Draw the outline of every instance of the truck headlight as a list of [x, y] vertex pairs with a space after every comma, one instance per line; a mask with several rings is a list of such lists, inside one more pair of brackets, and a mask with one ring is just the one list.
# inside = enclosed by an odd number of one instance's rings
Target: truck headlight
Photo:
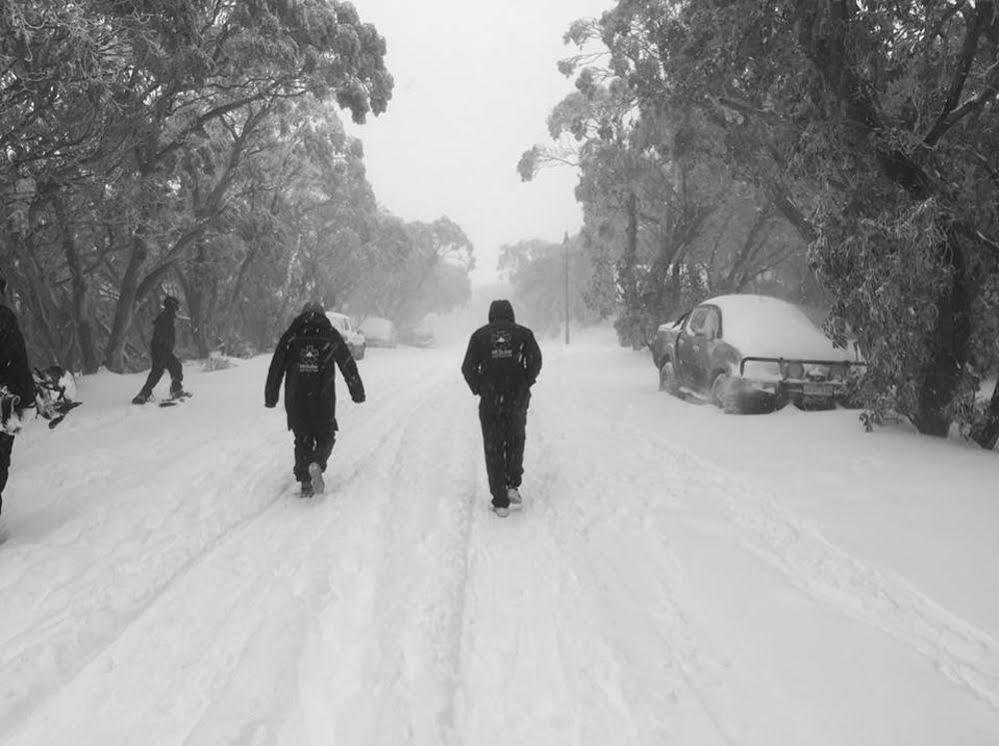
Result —
[[804, 366], [799, 362], [791, 362], [789, 363], [785, 363], [783, 373], [785, 378], [790, 379], [801, 379], [804, 375]]

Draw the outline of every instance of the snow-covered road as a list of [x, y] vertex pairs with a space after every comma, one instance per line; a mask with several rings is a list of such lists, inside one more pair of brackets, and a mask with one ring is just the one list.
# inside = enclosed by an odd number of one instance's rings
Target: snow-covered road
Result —
[[490, 514], [475, 404], [457, 370], [462, 350], [372, 350], [360, 366], [369, 395], [365, 405], [340, 402], [340, 430], [325, 498], [296, 499], [290, 471], [291, 441], [280, 412], [262, 409], [266, 357], [210, 374], [187, 369], [194, 400], [172, 410], [129, 406], [139, 377], [98, 376], [81, 384], [85, 404], [54, 432], [34, 425], [18, 440], [3, 516], [10, 537], [0, 550], [0, 744], [201, 744], [544, 745], [995, 745], [999, 737], [999, 457], [953, 442], [936, 442], [896, 430], [865, 436], [850, 411], [734, 418], [660, 394], [648, 356], [622, 350], [601, 330], [568, 349], [550, 343], [529, 418], [524, 511], [503, 521]]

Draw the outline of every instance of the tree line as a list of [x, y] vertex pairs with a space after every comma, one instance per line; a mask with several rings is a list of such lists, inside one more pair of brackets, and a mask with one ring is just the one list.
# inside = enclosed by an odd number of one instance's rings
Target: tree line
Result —
[[518, 317], [540, 335], [556, 336], [564, 331], [568, 296], [568, 317], [570, 323], [586, 325], [608, 317], [614, 310], [609, 306], [600, 307], [600, 298], [592, 297], [590, 286], [594, 273], [590, 254], [583, 250], [581, 233], [572, 236], [566, 235], [562, 244], [538, 239], [528, 239], [501, 246], [497, 269], [501, 278], [509, 284], [516, 303]]
[[580, 169], [577, 197], [584, 208], [583, 244], [594, 260], [593, 294], [617, 306], [621, 343], [641, 345], [656, 326], [696, 301], [721, 292], [764, 291], [828, 311], [825, 328], [838, 341], [856, 338], [868, 361], [863, 393], [871, 426], [898, 414], [911, 420], [921, 433], [943, 436], [955, 422], [984, 446], [993, 447], [999, 432], [999, 388], [986, 403], [975, 403], [979, 387], [996, 372], [999, 289], [999, 158], [996, 109], [999, 90], [999, 13], [993, 0], [927, 0], [865, 4], [853, 0], [620, 0], [599, 18], [575, 21], [564, 38], [580, 51], [559, 64], [577, 88], [548, 117], [552, 143], [527, 150], [518, 167], [524, 179], [546, 165], [568, 163]]
[[33, 359], [90, 373], [103, 365], [118, 372], [145, 365], [147, 324], [165, 292], [180, 297], [189, 319], [191, 351], [204, 356], [218, 343], [249, 351], [264, 349], [306, 297], [400, 318], [460, 303], [467, 295], [473, 248], [461, 228], [448, 219], [407, 223], [380, 208], [365, 175], [362, 143], [346, 134], [336, 111], [347, 111], [356, 123], [386, 111], [394, 81], [384, 65], [386, 42], [348, 3], [323, 0], [81, 0], [0, 0], [0, 260], [22, 318]]

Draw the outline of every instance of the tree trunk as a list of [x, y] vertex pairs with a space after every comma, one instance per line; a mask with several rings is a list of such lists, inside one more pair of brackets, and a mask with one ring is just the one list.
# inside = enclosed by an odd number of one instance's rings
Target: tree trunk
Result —
[[624, 307], [628, 310], [637, 310], [639, 304], [637, 282], [635, 267], [637, 260], [637, 242], [638, 226], [637, 203], [636, 195], [632, 194], [628, 199], [627, 208], [627, 222], [625, 250], [618, 267], [618, 274], [622, 289]]
[[[43, 272], [37, 260], [37, 255], [32, 252], [28, 254], [28, 258], [21, 266], [22, 287], [27, 289], [28, 293], [22, 293], [22, 300], [30, 310], [33, 324], [40, 333], [49, 357], [58, 360], [60, 348], [58, 337], [53, 330], [53, 325], [49, 317], [49, 309], [55, 307], [55, 302], [52, 296], [51, 288], [45, 280]], [[27, 339], [29, 344], [33, 340]]]
[[183, 288], [191, 321], [192, 334], [198, 351], [199, 358], [208, 358], [210, 349], [207, 339], [207, 316], [208, 294], [205, 290], [203, 281], [204, 273], [199, 265], [204, 259], [204, 249], [203, 244], [199, 249], [198, 262], [194, 265], [193, 278], [178, 268], [176, 273]]
[[104, 363], [107, 368], [115, 372], [124, 372], [124, 363], [123, 352], [127, 334], [132, 322], [139, 283], [139, 273], [147, 255], [147, 248], [145, 244], [144, 227], [140, 224], [137, 228], [128, 262], [121, 284], [112, 327], [105, 354]]
[[623, 312], [616, 324], [619, 340], [622, 345], [639, 349], [646, 344], [644, 326], [641, 322], [642, 310], [638, 289], [636, 270], [638, 243], [638, 219], [637, 196], [633, 193], [628, 198], [626, 207], [627, 217], [626, 242], [622, 256], [617, 265], [617, 275], [621, 290]]
[[79, 346], [83, 373], [92, 374], [97, 372], [99, 365], [99, 358], [93, 324], [89, 314], [88, 290], [74, 236], [65, 211], [65, 206], [60, 196], [57, 195], [52, 199], [62, 238], [62, 247], [71, 276], [72, 298], [72, 313], [76, 328], [77, 341]]
[[750, 261], [754, 254], [754, 250], [758, 244], [764, 227], [771, 216], [771, 209], [769, 205], [767, 208], [758, 210], [741, 248], [734, 260], [724, 284], [724, 292], [740, 292], [748, 280]]
[[987, 410], [985, 422], [972, 434], [973, 439], [983, 448], [990, 450], [994, 449], [999, 439], [999, 381], [997, 381]]
[[225, 333], [232, 333], [238, 311], [241, 315], [244, 305], [243, 298], [244, 288], [249, 271], [259, 252], [259, 243], [255, 238], [250, 245], [245, 256], [241, 262], [229, 299], [222, 314], [225, 327]]
[[917, 411], [912, 419], [920, 433], [940, 437], [948, 436], [950, 421], [948, 408], [957, 390], [962, 372], [967, 361], [971, 334], [970, 313], [971, 298], [968, 291], [962, 250], [957, 239], [952, 234], [940, 249], [948, 253], [952, 278], [951, 283], [938, 300], [936, 321], [929, 340], [929, 354], [921, 375], [918, 393]]

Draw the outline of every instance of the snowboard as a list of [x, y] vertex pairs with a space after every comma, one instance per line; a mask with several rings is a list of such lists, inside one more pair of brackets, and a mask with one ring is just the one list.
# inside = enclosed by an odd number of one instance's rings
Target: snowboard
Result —
[[55, 408], [56, 414], [48, 423], [48, 428], [53, 429], [61, 423], [65, 418], [69, 411], [83, 404], [80, 402], [73, 402], [62, 402], [57, 404]]
[[171, 407], [182, 403], [193, 396], [190, 392], [183, 392], [181, 395], [173, 396], [158, 402], [158, 407]]

